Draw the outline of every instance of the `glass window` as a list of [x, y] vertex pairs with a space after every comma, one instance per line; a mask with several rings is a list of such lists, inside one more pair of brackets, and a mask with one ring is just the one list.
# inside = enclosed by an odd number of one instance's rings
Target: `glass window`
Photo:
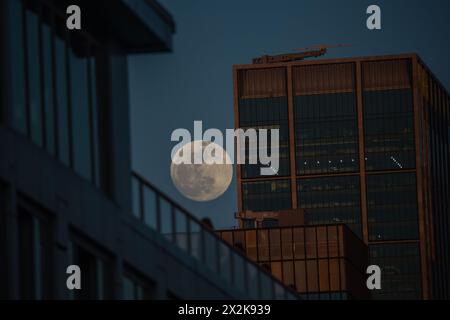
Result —
[[242, 185], [243, 189], [243, 210], [262, 211], [270, 211], [287, 209], [291, 209], [291, 195], [290, 180], [274, 180], [272, 181], [244, 182]]
[[[252, 128], [256, 130], [259, 138], [259, 129], [279, 129], [279, 170], [277, 173], [278, 176], [284, 176], [289, 175], [290, 170], [289, 149], [288, 109], [287, 108], [287, 97], [274, 97], [272, 98], [241, 99], [239, 102], [239, 126], [244, 130]], [[242, 178], [260, 177], [261, 164], [249, 164], [250, 146], [246, 138], [245, 149], [245, 164], [241, 166], [241, 172]], [[271, 146], [270, 141], [270, 136], [267, 137], [269, 151]], [[257, 152], [257, 150], [252, 150], [252, 152]], [[266, 153], [270, 156], [270, 152]]]
[[411, 89], [400, 89], [396, 90], [376, 91], [364, 91], [364, 118], [366, 170], [383, 170], [396, 169], [394, 170], [406, 169], [415, 167], [415, 154], [412, 93]]
[[122, 283], [122, 298], [125, 300], [149, 300], [154, 298], [155, 294], [155, 287], [154, 283], [137, 274], [133, 272], [133, 273], [127, 270], [123, 278]]
[[133, 177], [132, 180], [132, 213], [135, 217], [140, 218], [141, 214], [141, 204], [140, 185], [139, 180]]
[[367, 191], [369, 230], [369, 240], [393, 240], [418, 239], [417, 201], [415, 173], [395, 173], [397, 174], [373, 175], [367, 176]]
[[124, 277], [122, 283], [123, 299], [128, 300], [132, 300], [136, 299], [135, 285], [133, 281], [130, 279], [126, 277]]
[[42, 26], [42, 43], [44, 74], [44, 102], [45, 124], [45, 138], [47, 151], [53, 155], [56, 155], [55, 134], [56, 136], [55, 127], [55, 121], [53, 93], [54, 92], [53, 83], [53, 66], [52, 43], [52, 33], [50, 27], [44, 23]]
[[450, 295], [450, 283], [448, 279], [448, 270], [450, 270], [450, 263], [449, 259], [450, 253], [448, 244], [450, 239], [448, 218], [450, 206], [449, 185], [450, 170], [449, 147], [449, 133], [448, 100], [447, 93], [433, 77], [429, 77], [428, 86], [428, 98], [424, 102], [423, 108], [427, 113], [427, 141], [429, 152], [428, 162], [430, 171], [429, 173], [431, 185], [429, 189], [432, 193], [431, 202], [429, 206], [432, 212], [432, 222], [434, 245], [434, 255], [432, 287], [433, 287], [433, 297], [439, 299], [448, 299]]
[[81, 246], [76, 243], [72, 243], [72, 264], [78, 265], [82, 271], [83, 275], [81, 278], [81, 286], [82, 290], [74, 290], [75, 299], [80, 300], [84, 300], [111, 299], [113, 296], [113, 275], [111, 263], [98, 254], [97, 250], [93, 249], [87, 249]]
[[88, 69], [87, 58], [80, 55], [73, 50], [70, 50], [70, 64], [71, 86], [71, 94], [72, 100], [71, 104], [72, 116], [72, 132], [74, 163], [74, 170], [87, 179], [91, 179], [91, 160], [90, 129], [88, 85]]
[[67, 83], [67, 74], [66, 51], [66, 45], [64, 40], [60, 37], [56, 35], [55, 40], [55, 57], [56, 89], [57, 121], [58, 138], [57, 136], [58, 144], [59, 158], [65, 165], [70, 165], [69, 127], [68, 120], [68, 106]]
[[15, 36], [11, 38], [9, 45], [11, 61], [11, 124], [13, 128], [27, 135], [32, 142], [45, 148], [49, 153], [58, 157], [63, 163], [72, 168], [81, 176], [100, 186], [100, 177], [99, 114], [97, 95], [96, 62], [96, 44], [81, 33], [68, 34], [63, 20], [45, 4], [38, 1], [18, 1], [10, 1], [9, 10], [12, 23], [11, 30], [15, 30]]
[[324, 173], [353, 172], [358, 171], [358, 138], [356, 104], [356, 97], [354, 92], [342, 93], [306, 95], [296, 96], [294, 99], [296, 155], [297, 175]]
[[372, 298], [377, 299], [421, 299], [421, 281], [420, 256], [418, 244], [390, 244], [370, 245], [370, 264], [379, 265], [382, 271], [381, 284], [381, 290], [376, 290], [372, 291]]
[[[25, 66], [24, 62], [25, 60], [23, 46], [23, 39], [19, 36], [10, 36], [10, 45], [11, 77], [11, 117], [12, 125], [15, 129], [24, 134], [27, 134], [27, 117], [25, 96], [26, 98], [25, 89]], [[10, 25], [11, 30], [14, 30], [17, 35], [23, 35], [22, 2], [20, 1], [9, 1], [9, 5], [10, 9], [9, 14], [11, 24]]]
[[91, 129], [91, 134], [92, 136], [91, 141], [92, 145], [91, 147], [93, 154], [94, 176], [93, 178], [96, 185], [100, 187], [101, 179], [100, 156], [99, 127], [99, 112], [97, 94], [97, 90], [96, 61], [95, 57], [90, 57], [88, 62], [89, 62], [89, 79], [91, 103], [90, 115], [92, 128]]
[[51, 296], [51, 269], [52, 265], [51, 258], [51, 229], [48, 222], [33, 215], [23, 208], [19, 208], [19, 256], [19, 294], [22, 299], [49, 299]]
[[39, 145], [43, 145], [42, 126], [42, 118], [41, 93], [40, 64], [39, 35], [39, 20], [37, 15], [30, 10], [26, 10], [26, 19], [27, 57], [28, 83], [29, 114], [31, 134], [31, 138], [33, 142]]
[[305, 209], [305, 224], [313, 225], [337, 223], [346, 223], [356, 234], [361, 235], [360, 200], [359, 176], [340, 176], [338, 177], [327, 177], [304, 179], [299, 179], [297, 187], [298, 189], [298, 199], [299, 207]]

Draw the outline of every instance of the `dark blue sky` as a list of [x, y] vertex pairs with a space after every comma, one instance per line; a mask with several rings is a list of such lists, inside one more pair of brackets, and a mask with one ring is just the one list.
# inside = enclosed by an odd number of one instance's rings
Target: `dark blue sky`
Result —
[[[130, 76], [131, 128], [133, 168], [199, 217], [210, 216], [216, 227], [229, 227], [234, 225], [234, 213], [236, 209], [236, 186], [234, 181], [226, 193], [218, 199], [207, 203], [197, 203], [183, 197], [172, 184], [169, 171], [171, 150], [175, 143], [170, 141], [171, 132], [177, 128], [186, 128], [193, 132], [193, 120], [202, 120], [205, 128], [218, 128], [224, 132], [226, 128], [233, 128], [233, 98], [231, 70], [233, 64], [250, 63], [252, 58], [262, 55], [289, 52], [296, 48], [319, 44], [351, 43], [353, 47], [332, 49], [326, 58], [417, 52], [446, 87], [450, 90], [450, 0], [389, 0], [383, 1], [347, 0], [343, 1], [299, 0], [159, 0], [173, 14], [177, 27], [173, 53], [131, 56], [129, 60]], [[373, 3], [382, 8], [382, 31], [369, 31], [366, 27], [366, 8]]]

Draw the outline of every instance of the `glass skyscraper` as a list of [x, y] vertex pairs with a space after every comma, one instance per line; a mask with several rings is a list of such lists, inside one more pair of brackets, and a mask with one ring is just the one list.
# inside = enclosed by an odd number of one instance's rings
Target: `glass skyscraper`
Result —
[[369, 246], [370, 262], [382, 268], [382, 290], [373, 291], [372, 297], [383, 299], [413, 299], [450, 298], [449, 249], [450, 224], [449, 215], [450, 194], [449, 189], [449, 142], [450, 136], [449, 95], [416, 54], [403, 55], [242, 65], [234, 65], [235, 113], [235, 127], [248, 128], [280, 128], [280, 170], [276, 176], [259, 176], [259, 166], [246, 164], [238, 166], [238, 212], [259, 212], [303, 208], [305, 225], [344, 223]]

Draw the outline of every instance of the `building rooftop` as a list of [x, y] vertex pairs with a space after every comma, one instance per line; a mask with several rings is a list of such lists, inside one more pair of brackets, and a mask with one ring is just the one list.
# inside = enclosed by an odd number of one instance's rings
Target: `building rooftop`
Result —
[[87, 30], [98, 39], [108, 44], [113, 37], [121, 46], [127, 53], [140, 53], [172, 50], [172, 36], [176, 29], [174, 20], [168, 11], [155, 0], [99, 0], [95, 1], [81, 0], [51, 0], [54, 6], [60, 9], [60, 14], [65, 15], [65, 11], [68, 5], [79, 5], [82, 10], [83, 17], [82, 24], [82, 28]]

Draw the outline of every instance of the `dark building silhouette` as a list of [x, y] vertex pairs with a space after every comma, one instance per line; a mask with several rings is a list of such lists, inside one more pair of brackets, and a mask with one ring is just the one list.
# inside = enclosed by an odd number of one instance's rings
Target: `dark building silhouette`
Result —
[[[170, 51], [174, 24], [170, 15], [155, 1], [133, 0], [59, 1], [43, 0], [2, 0], [0, 4], [1, 31], [0, 36], [1, 90], [0, 117], [0, 297], [11, 299], [134, 299], [260, 298], [296, 299], [297, 295], [219, 238], [211, 230], [141, 177], [131, 172], [127, 54]], [[82, 31], [69, 31], [66, 27], [66, 7], [72, 4], [80, 5], [82, 14]], [[66, 268], [74, 264], [81, 268], [81, 290], [68, 291]]]
[[332, 225], [280, 227], [224, 230], [217, 231], [221, 238], [234, 246], [237, 250], [241, 250], [252, 260], [271, 272], [277, 278], [298, 292], [306, 300], [330, 300], [369, 299], [370, 293], [366, 286], [366, 270], [368, 263], [368, 252], [367, 247], [345, 224], [336, 224]]
[[[370, 263], [382, 267], [382, 290], [373, 291], [372, 297], [378, 299], [450, 299], [449, 248], [450, 227], [449, 214], [449, 141], [450, 137], [449, 94], [416, 54], [389, 56], [242, 65], [234, 66], [234, 90], [235, 128], [280, 129], [280, 169], [276, 176], [260, 176], [260, 165], [239, 165], [238, 170], [238, 218], [260, 213], [263, 224], [265, 212], [301, 208], [305, 225], [344, 223], [369, 246]], [[255, 224], [247, 219], [245, 225]]]

